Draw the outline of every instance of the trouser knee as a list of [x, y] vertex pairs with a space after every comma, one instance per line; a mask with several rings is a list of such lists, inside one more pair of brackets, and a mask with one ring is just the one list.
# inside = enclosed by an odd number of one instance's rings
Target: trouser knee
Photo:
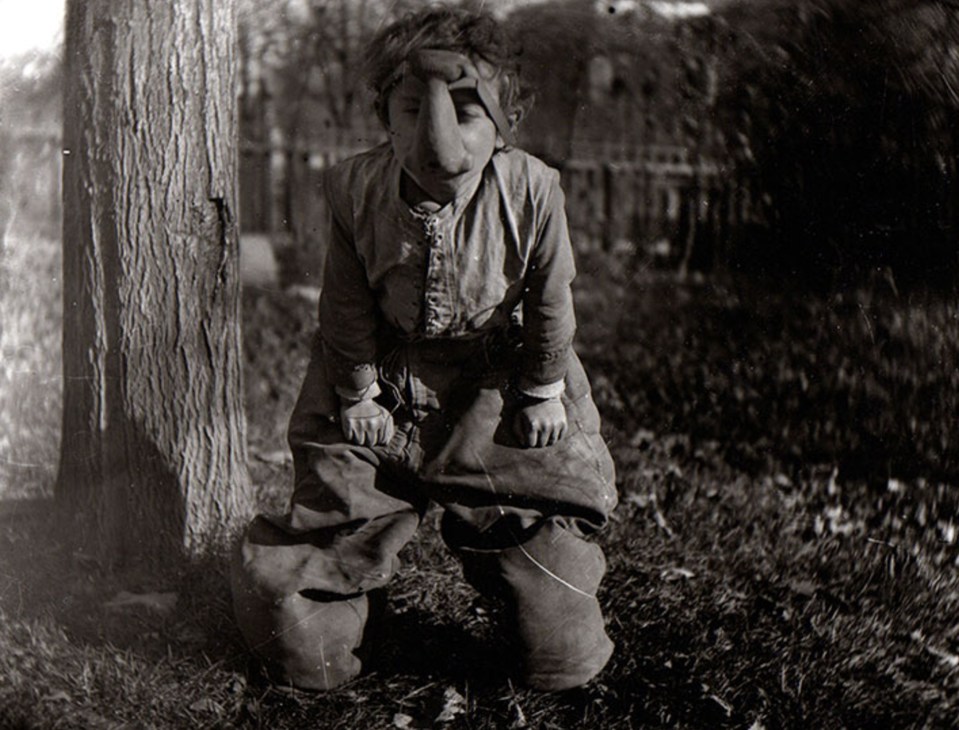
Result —
[[605, 570], [605, 559], [601, 549], [568, 531], [555, 520], [547, 520], [532, 536], [511, 546], [492, 550], [460, 548], [466, 576], [481, 592], [490, 593], [504, 600], [509, 628], [513, 634], [518, 655], [517, 679], [527, 686], [548, 691], [561, 690], [585, 684], [600, 672], [610, 658], [614, 647], [607, 635], [596, 592]]
[[372, 606], [378, 607], [377, 595], [335, 596], [307, 590], [284, 595], [266, 595], [254, 585], [237, 550], [231, 568], [231, 584], [235, 615], [239, 629], [251, 650], [261, 659], [272, 681], [311, 690], [330, 690], [358, 676], [363, 671], [368, 643], [366, 632]]

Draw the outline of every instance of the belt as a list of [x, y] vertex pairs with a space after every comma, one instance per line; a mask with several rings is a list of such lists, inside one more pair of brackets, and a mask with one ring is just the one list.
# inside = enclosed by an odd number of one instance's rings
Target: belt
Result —
[[502, 330], [495, 330], [477, 337], [467, 338], [426, 338], [402, 341], [398, 345], [397, 349], [406, 351], [411, 359], [432, 364], [447, 364], [486, 369], [511, 365], [511, 360], [518, 356], [521, 340], [518, 328], [510, 328]]

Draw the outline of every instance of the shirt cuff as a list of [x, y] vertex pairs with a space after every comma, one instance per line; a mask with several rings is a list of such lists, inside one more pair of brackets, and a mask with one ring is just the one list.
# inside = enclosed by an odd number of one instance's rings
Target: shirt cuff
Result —
[[346, 388], [348, 390], [361, 391], [368, 387], [377, 380], [377, 369], [374, 363], [366, 361], [354, 361], [338, 353], [324, 341], [323, 346], [323, 354], [326, 365], [327, 376], [334, 386]]
[[571, 348], [567, 346], [558, 350], [538, 353], [528, 352], [523, 355], [521, 367], [521, 382], [530, 386], [549, 385], [563, 381], [565, 378], [569, 363], [569, 355]]
[[535, 384], [521, 381], [517, 387], [522, 394], [532, 398], [544, 400], [557, 398], [565, 392], [565, 380], [559, 380], [554, 382], [545, 384]]
[[340, 385], [335, 386], [335, 391], [342, 400], [353, 402], [371, 400], [381, 394], [381, 389], [378, 382], [374, 381], [363, 389], [357, 389]]

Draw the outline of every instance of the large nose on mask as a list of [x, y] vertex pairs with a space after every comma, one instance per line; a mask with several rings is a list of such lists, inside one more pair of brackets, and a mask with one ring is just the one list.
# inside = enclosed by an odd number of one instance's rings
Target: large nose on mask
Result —
[[471, 163], [470, 156], [463, 143], [455, 106], [450, 93], [450, 83], [470, 72], [464, 64], [473, 65], [464, 57], [454, 53], [438, 57], [436, 51], [413, 58], [412, 71], [426, 84], [426, 92], [421, 104], [417, 121], [416, 144], [413, 155], [415, 166], [424, 172], [434, 174], [438, 173], [452, 176], [468, 171]]
[[468, 171], [470, 165], [470, 159], [460, 132], [455, 106], [451, 97], [448, 85], [444, 80], [434, 77], [427, 80], [427, 92], [421, 105], [417, 122], [416, 149], [415, 155], [418, 167], [428, 172], [455, 175]]

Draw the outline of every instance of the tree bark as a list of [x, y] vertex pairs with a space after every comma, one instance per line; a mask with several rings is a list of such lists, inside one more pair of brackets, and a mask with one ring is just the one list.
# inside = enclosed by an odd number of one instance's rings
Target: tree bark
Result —
[[64, 388], [63, 434], [56, 500], [82, 542], [107, 561], [197, 553], [214, 544], [250, 510], [252, 491], [246, 467], [245, 419], [242, 408], [236, 184], [235, 0], [67, 0], [64, 113], [63, 338]]

